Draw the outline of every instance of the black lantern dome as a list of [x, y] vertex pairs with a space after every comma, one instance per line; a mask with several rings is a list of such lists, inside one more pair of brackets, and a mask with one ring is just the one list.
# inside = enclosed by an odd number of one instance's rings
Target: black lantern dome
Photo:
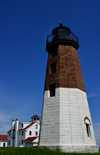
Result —
[[46, 50], [48, 51], [50, 46], [56, 43], [59, 44], [71, 45], [72, 46], [76, 49], [80, 48], [79, 47], [79, 42], [78, 37], [75, 36], [69, 28], [65, 27], [64, 27], [62, 23], [60, 23], [59, 27], [55, 28], [52, 32], [52, 34], [47, 36], [47, 43]]

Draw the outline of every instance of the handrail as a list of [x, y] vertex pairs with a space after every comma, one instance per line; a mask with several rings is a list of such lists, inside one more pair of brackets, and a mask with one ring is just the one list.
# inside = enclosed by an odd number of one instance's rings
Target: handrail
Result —
[[69, 35], [70, 36], [62, 34], [58, 33], [60, 34], [55, 36], [52, 34], [48, 35], [47, 38], [47, 43], [49, 43], [53, 41], [55, 41], [59, 39], [72, 40], [78, 45], [79, 45], [79, 42], [78, 37], [76, 37], [71, 31]]

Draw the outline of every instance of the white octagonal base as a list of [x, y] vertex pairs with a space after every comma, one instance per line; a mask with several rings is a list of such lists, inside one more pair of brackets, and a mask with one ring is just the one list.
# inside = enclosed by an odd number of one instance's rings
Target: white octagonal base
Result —
[[45, 91], [44, 94], [43, 104], [42, 115], [41, 125], [40, 134], [39, 146], [45, 148], [57, 151], [64, 152], [89, 152], [91, 153], [98, 152], [98, 147], [96, 144], [93, 128], [91, 117], [88, 105], [87, 97], [85, 92], [76, 88], [56, 88], [55, 95], [56, 96], [50, 97], [50, 93], [49, 90]]

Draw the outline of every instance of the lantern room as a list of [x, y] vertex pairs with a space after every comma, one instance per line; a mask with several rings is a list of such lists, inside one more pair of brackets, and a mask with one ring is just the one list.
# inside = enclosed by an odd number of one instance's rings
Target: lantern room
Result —
[[80, 48], [79, 47], [79, 40], [77, 36], [75, 36], [75, 34], [68, 28], [62, 25], [64, 24], [60, 23], [59, 27], [55, 28], [52, 32], [52, 34], [48, 35], [47, 38], [46, 47], [46, 51], [49, 51], [50, 46], [54, 44], [59, 44], [60, 43], [61, 44], [70, 45], [74, 47], [76, 49]]

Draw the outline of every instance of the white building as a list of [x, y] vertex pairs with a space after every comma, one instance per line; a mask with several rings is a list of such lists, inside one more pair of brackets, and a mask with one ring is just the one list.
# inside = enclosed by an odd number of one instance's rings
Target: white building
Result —
[[0, 135], [0, 147], [7, 147], [7, 135]]
[[17, 118], [14, 122], [14, 120], [12, 120], [11, 125], [11, 130], [8, 131], [7, 134], [8, 132], [7, 146], [10, 147], [21, 147], [34, 146], [38, 145], [38, 140], [40, 125], [40, 117], [36, 115], [35, 115], [31, 117], [32, 121], [30, 122], [24, 122], [20, 123]]

